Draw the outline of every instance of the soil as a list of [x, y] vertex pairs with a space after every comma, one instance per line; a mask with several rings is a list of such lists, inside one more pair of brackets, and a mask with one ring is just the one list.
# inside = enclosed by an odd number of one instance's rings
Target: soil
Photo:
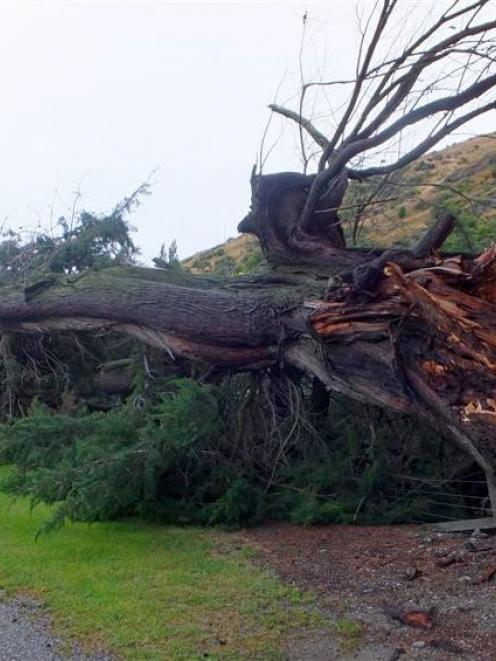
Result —
[[332, 525], [306, 528], [288, 524], [274, 524], [240, 532], [241, 539], [256, 549], [257, 562], [272, 567], [280, 577], [304, 590], [316, 592], [318, 608], [335, 624], [311, 638], [303, 637], [288, 642], [288, 659], [341, 660], [349, 659], [392, 660], [418, 659], [496, 661], [496, 536], [477, 531], [470, 534], [436, 532], [429, 528], [416, 526], [368, 527]]

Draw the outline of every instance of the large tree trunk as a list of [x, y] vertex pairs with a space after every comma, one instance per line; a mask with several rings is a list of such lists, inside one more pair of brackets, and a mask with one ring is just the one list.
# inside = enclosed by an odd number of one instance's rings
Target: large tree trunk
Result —
[[414, 251], [367, 252], [346, 250], [341, 232], [321, 231], [317, 222], [310, 233], [302, 232], [297, 223], [309, 186], [308, 176], [285, 174], [257, 178], [252, 212], [240, 225], [241, 230], [255, 232], [273, 265], [263, 274], [222, 281], [176, 271], [121, 267], [86, 272], [77, 276], [43, 280], [23, 289], [8, 285], [0, 288], [1, 331], [48, 333], [67, 330], [90, 331], [106, 329], [127, 333], [176, 355], [234, 369], [256, 369], [274, 364], [293, 365], [324, 384], [327, 389], [396, 411], [408, 412], [434, 424], [472, 455], [490, 476], [496, 447], [496, 250], [492, 247], [479, 256], [441, 256], [436, 252], [452, 226], [454, 219], [444, 216]]

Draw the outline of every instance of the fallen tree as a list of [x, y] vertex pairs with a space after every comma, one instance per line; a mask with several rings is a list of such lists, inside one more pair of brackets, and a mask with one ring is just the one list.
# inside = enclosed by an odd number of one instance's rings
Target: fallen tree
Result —
[[[442, 217], [419, 251], [386, 251], [379, 255], [367, 255], [357, 251], [336, 250], [336, 260], [329, 258], [329, 279], [324, 264], [312, 272], [306, 268], [305, 273], [271, 271], [260, 276], [247, 276], [219, 282], [214, 279], [174, 271], [116, 267], [38, 282], [23, 290], [9, 286], [0, 288], [0, 314], [3, 332], [50, 333], [71, 330], [84, 331], [109, 330], [128, 333], [171, 354], [235, 369], [257, 369], [286, 362], [319, 379], [327, 388], [365, 402], [420, 416], [446, 431], [472, 451], [480, 463], [491, 449], [496, 428], [495, 373], [496, 323], [496, 248], [491, 248], [478, 257], [455, 256], [447, 257], [432, 253], [420, 256], [451, 225], [452, 217]], [[341, 260], [348, 265], [340, 270], [334, 265]]]
[[[339, 212], [350, 179], [361, 180], [394, 172], [426, 151], [465, 122], [496, 107], [494, 100], [457, 113], [496, 87], [496, 75], [486, 69], [489, 35], [496, 27], [496, 21], [474, 22], [488, 2], [480, 1], [459, 8], [455, 1], [423, 35], [417, 37], [396, 57], [374, 65], [374, 55], [397, 2], [384, 0], [368, 42], [364, 34], [364, 53], [347, 107], [334, 135], [328, 139], [303, 115], [274, 105], [273, 110], [298, 122], [317, 142], [322, 150], [318, 172], [312, 175], [298, 173], [252, 174], [252, 209], [238, 229], [258, 236], [268, 266], [260, 274], [224, 279], [192, 275], [173, 268], [155, 269], [120, 266], [33, 278], [28, 286], [9, 283], [0, 286], [0, 326], [2, 334], [112, 331], [125, 333], [174, 355], [232, 370], [259, 370], [273, 366], [294, 368], [314, 378], [318, 387], [425, 420], [469, 453], [494, 483], [496, 423], [496, 247], [490, 247], [480, 255], [442, 255], [440, 248], [454, 226], [455, 217], [444, 213], [413, 249], [366, 250], [347, 247]], [[483, 63], [469, 85], [425, 103], [414, 89], [431, 66], [443, 64], [454, 51], [462, 52], [473, 68], [473, 58]], [[352, 159], [383, 145], [406, 127], [433, 117], [440, 120], [428, 136], [392, 165], [359, 169]], [[462, 21], [460, 28], [435, 40], [443, 28]], [[411, 99], [412, 109], [403, 110]]]

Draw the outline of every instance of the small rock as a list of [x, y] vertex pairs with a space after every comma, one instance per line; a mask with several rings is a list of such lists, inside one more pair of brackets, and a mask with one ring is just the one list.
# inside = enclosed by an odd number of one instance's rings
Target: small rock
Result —
[[42, 607], [42, 603], [37, 600], [27, 597], [25, 597], [17, 603], [22, 608], [30, 609], [35, 610], [39, 609]]
[[425, 647], [426, 646], [426, 642], [422, 640], [417, 640], [419, 641], [414, 641], [411, 646], [415, 649], [421, 649]]
[[436, 561], [436, 566], [441, 567], [447, 567], [455, 563], [463, 561], [463, 558], [462, 554], [456, 551], [453, 551], [446, 556]]
[[456, 607], [456, 610], [459, 612], [464, 613], [469, 612], [474, 609], [474, 608], [473, 604], [468, 604], [464, 605], [460, 605]]
[[415, 566], [408, 568], [408, 569], [405, 573], [405, 580], [409, 581], [413, 581], [414, 580], [422, 575], [422, 571], [416, 566]]

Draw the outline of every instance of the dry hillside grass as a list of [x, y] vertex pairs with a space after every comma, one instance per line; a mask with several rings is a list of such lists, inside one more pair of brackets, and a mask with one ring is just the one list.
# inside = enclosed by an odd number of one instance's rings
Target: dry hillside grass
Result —
[[[395, 200], [370, 206], [353, 239], [354, 210], [342, 214], [349, 243], [364, 246], [407, 246], [414, 243], [417, 239], [433, 221], [440, 208], [450, 208], [459, 218], [458, 227], [446, 245], [447, 249], [467, 251], [478, 250], [496, 239], [496, 134], [471, 138], [435, 152], [431, 152], [394, 176], [381, 194], [382, 198]], [[240, 235], [214, 248], [195, 254], [182, 262], [186, 268], [197, 273], [218, 273], [222, 275], [247, 272], [259, 263], [261, 257], [257, 238], [250, 235]], [[351, 184], [348, 194], [348, 205], [358, 204], [366, 191], [364, 187]], [[368, 185], [374, 187], [378, 182], [371, 181]]]
[[384, 192], [384, 197], [397, 199], [371, 208], [357, 235], [357, 244], [374, 246], [386, 245], [408, 245], [415, 241], [433, 221], [440, 208], [449, 208], [455, 212], [461, 224], [452, 241], [454, 249], [469, 250], [482, 248], [482, 244], [496, 238], [496, 134], [488, 136], [476, 137], [450, 146], [437, 152], [431, 152], [396, 175]]

